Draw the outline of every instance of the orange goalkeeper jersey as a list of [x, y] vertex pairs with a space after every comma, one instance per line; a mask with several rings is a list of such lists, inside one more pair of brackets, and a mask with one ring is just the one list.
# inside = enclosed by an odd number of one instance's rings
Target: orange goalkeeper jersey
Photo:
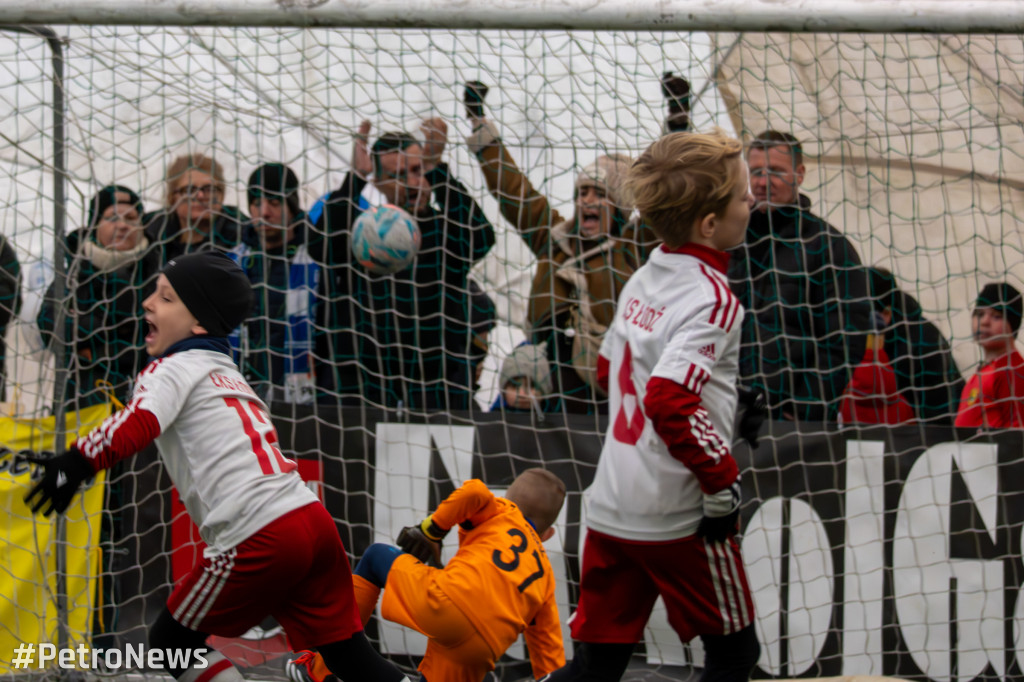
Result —
[[498, 657], [505, 652], [521, 633], [525, 635], [535, 679], [555, 670], [565, 664], [563, 643], [554, 592], [555, 584], [552, 569], [539, 536], [514, 503], [494, 496], [481, 480], [473, 479], [467, 481], [440, 504], [432, 516], [433, 522], [444, 531], [462, 523], [459, 534], [459, 549], [438, 577], [442, 590], [474, 625]]

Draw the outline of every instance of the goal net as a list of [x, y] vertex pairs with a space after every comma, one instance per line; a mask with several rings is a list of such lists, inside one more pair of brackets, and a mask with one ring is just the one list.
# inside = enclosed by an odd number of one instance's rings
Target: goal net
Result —
[[[202, 153], [223, 168], [222, 205], [251, 215], [247, 179], [263, 163], [282, 162], [298, 175], [298, 203], [314, 220], [354, 167], [361, 122], [370, 121], [369, 143], [388, 130], [419, 134], [422, 120], [440, 117], [448, 127], [442, 159], [494, 228], [494, 244], [455, 288], [487, 294], [472, 320], [444, 318], [443, 325], [487, 330], [481, 373], [467, 409], [431, 411], [410, 400], [346, 401], [336, 385], [305, 401], [271, 397], [283, 448], [332, 512], [353, 561], [374, 541], [392, 542], [399, 528], [419, 520], [465, 478], [482, 478], [498, 494], [526, 466], [547, 466], [566, 480], [570, 495], [549, 548], [563, 621], [575, 607], [585, 515], [581, 494], [593, 476], [607, 420], [600, 403], [574, 413], [565, 394], [515, 410], [495, 408], [509, 375], [502, 365], [524, 340], [536, 340], [529, 305], [540, 281], [531, 239], [548, 224], [519, 232], [509, 196], [489, 191], [463, 101], [467, 81], [488, 86], [482, 110], [523, 174], [563, 219], [573, 217], [576, 176], [602, 154], [636, 156], [666, 130], [665, 73], [684, 78], [691, 130], [722, 128], [747, 142], [769, 127], [798, 137], [806, 170], [801, 188], [813, 211], [847, 237], [863, 265], [884, 269], [947, 343], [957, 369], [938, 383], [946, 389], [935, 424], [861, 425], [835, 415], [827, 422], [770, 422], [756, 451], [736, 446], [744, 477], [743, 548], [755, 593], [761, 676], [897, 675], [939, 681], [1020, 675], [1020, 554], [1024, 514], [1014, 504], [1022, 461], [1019, 433], [979, 437], [951, 428], [963, 384], [982, 359], [970, 325], [974, 301], [985, 284], [1004, 281], [1024, 291], [1024, 42], [1021, 35], [410, 29], [56, 26], [65, 72], [55, 81], [52, 43], [30, 30], [0, 30], [0, 230], [17, 262], [0, 265], [18, 285], [0, 304], [8, 314], [4, 408], [18, 429], [41, 429], [34, 420], [124, 398], [128, 380], [108, 360], [145, 356], [121, 336], [153, 275], [106, 278], [116, 267], [83, 269], [81, 245], [64, 238], [88, 224], [91, 198], [104, 186], [117, 184], [137, 192], [147, 215], [175, 209], [166, 171], [176, 157]], [[140, 643], [173, 584], [201, 552], [197, 536], [152, 451], [111, 473], [104, 502], [82, 512], [94, 538], [78, 547], [94, 558], [66, 568], [92, 580], [68, 599], [88, 616], [52, 618], [43, 562], [0, 565], [0, 583], [30, 585], [44, 596], [0, 604], [13, 619], [0, 622], [0, 672], [13, 671], [13, 648], [31, 635], [55, 643], [64, 625], [68, 642], [119, 650]], [[631, 667], [637, 679], [690, 679], [702, 662], [701, 642], [679, 643], [659, 602]], [[280, 678], [287, 642], [270, 620], [240, 638], [212, 642], [253, 676]], [[412, 667], [423, 652], [424, 638], [374, 618], [368, 631], [383, 651]], [[8, 547], [21, 542], [18, 528], [47, 524], [26, 514], [16, 485], [5, 498]], [[522, 642], [504, 655], [496, 673], [506, 681], [530, 675]], [[874, 335], [881, 340], [904, 313], [874, 299]], [[387, 201], [371, 184], [358, 200], [366, 207]], [[105, 659], [106, 673], [133, 672], [137, 664]], [[883, 404], [900, 394], [899, 384], [867, 396]], [[332, 357], [313, 357], [313, 372], [330, 371]], [[16, 447], [2, 454], [13, 479]], [[63, 349], [53, 324], [65, 319]], [[333, 290], [330, 301], [344, 300], [351, 290]], [[809, 333], [786, 341], [821, 343]], [[452, 351], [471, 365], [471, 349]]]

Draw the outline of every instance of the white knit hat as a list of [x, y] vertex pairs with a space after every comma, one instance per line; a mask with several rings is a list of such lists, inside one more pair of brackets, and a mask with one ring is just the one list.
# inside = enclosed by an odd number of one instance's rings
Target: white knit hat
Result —
[[614, 205], [619, 208], [624, 215], [628, 216], [633, 211], [633, 201], [626, 189], [625, 183], [626, 175], [633, 162], [631, 158], [622, 154], [612, 154], [599, 157], [593, 162], [581, 170], [576, 179], [575, 186], [577, 190], [585, 186], [595, 186], [601, 188]]

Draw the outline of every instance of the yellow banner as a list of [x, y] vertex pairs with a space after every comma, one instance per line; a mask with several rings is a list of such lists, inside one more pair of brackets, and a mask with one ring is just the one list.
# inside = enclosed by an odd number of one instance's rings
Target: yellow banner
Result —
[[[42, 469], [24, 460], [22, 453], [53, 452], [56, 418], [34, 419], [0, 418], [0, 507], [5, 517], [0, 536], [0, 674], [29, 671], [13, 669], [14, 650], [23, 643], [55, 643], [59, 640], [56, 593], [56, 515], [46, 518], [32, 514], [22, 499], [33, 483], [41, 477]], [[73, 500], [66, 514], [66, 579], [68, 622], [68, 646], [89, 645], [93, 608], [96, 603], [100, 562], [100, 522], [104, 496], [102, 473]], [[91, 430], [110, 414], [112, 406], [105, 404], [64, 415], [68, 444]]]

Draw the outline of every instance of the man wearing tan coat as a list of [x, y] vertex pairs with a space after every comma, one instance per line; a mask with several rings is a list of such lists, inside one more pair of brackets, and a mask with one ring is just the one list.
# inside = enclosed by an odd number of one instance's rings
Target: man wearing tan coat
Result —
[[497, 198], [503, 216], [514, 225], [538, 259], [527, 316], [528, 332], [534, 344], [546, 342], [553, 371], [555, 398], [561, 401], [560, 409], [570, 413], [592, 414], [603, 409], [604, 396], [596, 384], [596, 359], [601, 340], [613, 318], [616, 302], [624, 284], [646, 259], [656, 240], [653, 233], [631, 221], [632, 203], [625, 194], [624, 179], [632, 160], [620, 154], [602, 156], [582, 170], [575, 181], [575, 215], [564, 219], [537, 190], [517, 166], [499, 136], [495, 124], [484, 118], [473, 118], [474, 131], [468, 140], [469, 149], [477, 156], [490, 192]]

